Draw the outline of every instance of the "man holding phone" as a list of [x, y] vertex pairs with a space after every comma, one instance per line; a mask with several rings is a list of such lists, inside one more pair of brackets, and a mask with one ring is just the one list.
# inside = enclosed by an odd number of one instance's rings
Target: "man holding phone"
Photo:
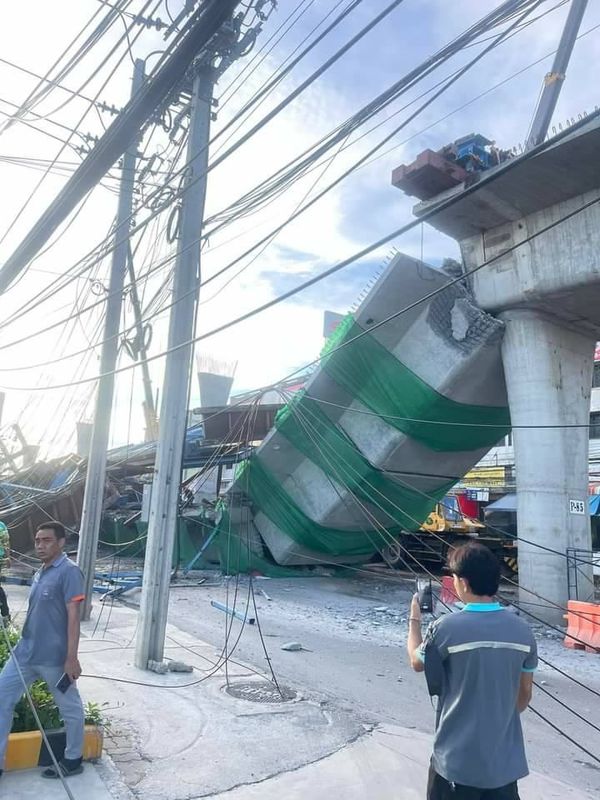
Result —
[[454, 579], [454, 591], [465, 605], [462, 611], [445, 615], [431, 623], [423, 643], [421, 631], [421, 610], [417, 595], [413, 598], [409, 620], [408, 651], [411, 665], [416, 672], [425, 672], [429, 693], [438, 697], [435, 738], [427, 792], [427, 800], [519, 800], [517, 781], [528, 774], [520, 716], [531, 700], [533, 673], [537, 665], [536, 641], [529, 626], [515, 614], [494, 601], [500, 582], [500, 565], [494, 554], [483, 545], [473, 542], [459, 547], [450, 554], [448, 565]]
[[[63, 552], [66, 537], [64, 526], [56, 521], [40, 524], [35, 535], [35, 550], [43, 565], [33, 578], [27, 615], [20, 640], [11, 657], [0, 674], [0, 776], [2, 772], [7, 741], [12, 725], [14, 708], [24, 691], [24, 682], [29, 686], [37, 679], [45, 680], [53, 696], [66, 728], [66, 746], [64, 758], [58, 763], [63, 777], [83, 772], [82, 757], [84, 737], [84, 709], [75, 682], [81, 675], [78, 653], [80, 630], [80, 603], [85, 597], [82, 571]], [[60, 777], [53, 767], [42, 772], [43, 777], [54, 778]]]

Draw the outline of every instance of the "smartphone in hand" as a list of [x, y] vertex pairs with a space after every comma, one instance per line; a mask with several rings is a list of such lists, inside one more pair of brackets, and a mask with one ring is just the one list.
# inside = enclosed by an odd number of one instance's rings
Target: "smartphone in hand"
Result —
[[433, 613], [433, 598], [431, 580], [423, 579], [417, 579], [416, 586], [418, 595], [419, 605], [422, 612], [426, 612]]
[[56, 684], [56, 688], [61, 692], [64, 693], [68, 690], [72, 683], [71, 679], [67, 673], [63, 673], [63, 674], [59, 680]]

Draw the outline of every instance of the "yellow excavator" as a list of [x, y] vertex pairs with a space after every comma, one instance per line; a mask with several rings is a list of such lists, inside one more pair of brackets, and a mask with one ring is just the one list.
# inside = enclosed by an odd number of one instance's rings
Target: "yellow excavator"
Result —
[[485, 529], [485, 525], [477, 520], [468, 517], [463, 514], [460, 508], [459, 502], [457, 497], [453, 495], [449, 495], [444, 498], [442, 502], [436, 504], [435, 508], [420, 527], [420, 531], [426, 531], [440, 534], [445, 533], [456, 533], [466, 535], [477, 535], [479, 531]]
[[416, 532], [404, 531], [398, 540], [389, 544], [382, 553], [384, 561], [390, 566], [414, 570], [422, 562], [439, 565], [446, 563], [450, 548], [475, 538], [495, 552], [502, 563], [507, 574], [514, 574], [517, 570], [517, 552], [515, 540], [488, 531], [483, 523], [464, 514], [460, 508], [458, 497], [454, 495], [449, 495], [438, 503]]

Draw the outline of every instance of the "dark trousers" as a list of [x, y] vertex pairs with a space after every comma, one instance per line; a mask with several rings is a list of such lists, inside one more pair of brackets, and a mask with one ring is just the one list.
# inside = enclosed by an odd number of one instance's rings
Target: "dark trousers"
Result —
[[3, 617], [9, 617], [10, 613], [8, 604], [6, 594], [2, 586], [0, 586], [0, 612]]
[[450, 783], [436, 773], [430, 765], [427, 793], [427, 800], [519, 800], [518, 788], [516, 782], [494, 789], [483, 789]]

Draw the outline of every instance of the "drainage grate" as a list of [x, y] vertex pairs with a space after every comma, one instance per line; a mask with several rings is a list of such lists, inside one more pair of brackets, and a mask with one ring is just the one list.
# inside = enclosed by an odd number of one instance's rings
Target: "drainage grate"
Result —
[[241, 699], [259, 703], [277, 703], [288, 702], [296, 699], [297, 695], [295, 691], [287, 687], [280, 685], [279, 690], [276, 686], [268, 682], [250, 681], [244, 682], [230, 683], [225, 689], [226, 693], [237, 699]]

